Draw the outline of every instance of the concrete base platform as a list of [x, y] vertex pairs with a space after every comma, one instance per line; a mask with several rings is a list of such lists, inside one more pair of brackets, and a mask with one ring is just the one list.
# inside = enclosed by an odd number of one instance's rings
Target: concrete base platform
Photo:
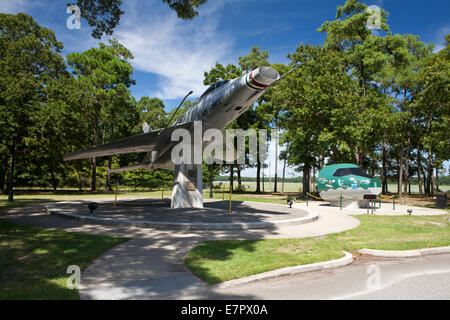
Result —
[[89, 223], [109, 225], [128, 226], [144, 228], [188, 230], [233, 230], [256, 229], [275, 229], [281, 226], [297, 225], [317, 220], [319, 216], [306, 209], [290, 208], [285, 205], [233, 201], [231, 215], [229, 211], [229, 202], [215, 201], [208, 201], [204, 203], [204, 208], [190, 208], [170, 209], [170, 200], [148, 199], [121, 201], [116, 208], [113, 201], [99, 201], [97, 210], [91, 215], [87, 206], [88, 201], [62, 202], [46, 206], [48, 213], [60, 217]]
[[[346, 200], [346, 199], [342, 201], [342, 206], [342, 207], [346, 209], [353, 209], [366, 208], [367, 206], [366, 201], [364, 200]], [[341, 204], [340, 200], [332, 200], [334, 201], [330, 201], [330, 206], [336, 207], [340, 207], [341, 205]]]

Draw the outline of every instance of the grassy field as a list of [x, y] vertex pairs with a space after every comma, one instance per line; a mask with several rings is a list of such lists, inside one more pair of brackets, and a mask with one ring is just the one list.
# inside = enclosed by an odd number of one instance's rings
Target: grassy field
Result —
[[197, 276], [209, 284], [221, 282], [285, 267], [335, 259], [343, 256], [342, 250], [354, 253], [359, 249], [364, 248], [391, 250], [403, 250], [450, 245], [450, 214], [436, 216], [355, 216], [362, 222], [358, 228], [337, 234], [333, 234], [318, 238], [254, 240], [230, 240], [206, 242], [200, 244], [190, 251], [185, 260], [187, 267]]

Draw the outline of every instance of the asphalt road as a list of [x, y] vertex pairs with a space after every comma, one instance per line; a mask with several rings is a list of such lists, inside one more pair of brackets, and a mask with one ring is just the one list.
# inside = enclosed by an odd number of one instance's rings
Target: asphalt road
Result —
[[351, 265], [335, 269], [304, 273], [296, 275], [286, 276], [225, 288], [213, 286], [175, 293], [165, 298], [186, 299], [252, 299], [297, 300], [320, 299], [383, 299], [394, 300], [401, 299], [422, 300], [427, 299], [450, 300], [450, 254], [414, 258], [394, 259], [379, 259], [364, 257], [359, 258], [356, 262]]

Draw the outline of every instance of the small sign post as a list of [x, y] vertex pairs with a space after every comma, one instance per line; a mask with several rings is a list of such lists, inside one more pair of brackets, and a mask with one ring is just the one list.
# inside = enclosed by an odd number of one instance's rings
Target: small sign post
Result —
[[369, 208], [371, 202], [372, 204], [372, 214], [374, 214], [374, 201], [375, 201], [377, 196], [374, 194], [365, 194], [364, 196], [363, 194], [363, 199], [367, 200], [366, 201], [367, 207], [367, 214], [369, 214]]

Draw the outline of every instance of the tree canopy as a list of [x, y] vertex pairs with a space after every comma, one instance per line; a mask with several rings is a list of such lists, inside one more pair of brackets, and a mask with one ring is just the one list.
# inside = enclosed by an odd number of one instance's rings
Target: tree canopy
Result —
[[[369, 173], [380, 177], [383, 183], [383, 192], [394, 191], [400, 194], [409, 192], [407, 186], [412, 181], [418, 181], [420, 193], [432, 194], [438, 189], [444, 161], [450, 159], [450, 79], [450, 34], [445, 37], [444, 48], [436, 53], [433, 44], [426, 44], [415, 34], [393, 34], [389, 29], [387, 12], [381, 11], [378, 31], [367, 26], [372, 14], [364, 3], [356, 0], [347, 0], [337, 11], [335, 19], [324, 22], [318, 30], [326, 35], [324, 43], [316, 45], [301, 43], [287, 55], [290, 64], [271, 63], [268, 51], [256, 46], [249, 48], [248, 54], [236, 58], [235, 63], [223, 64], [218, 62], [209, 70], [204, 70], [204, 85], [239, 77], [261, 66], [271, 66], [283, 75], [295, 67], [294, 71], [267, 91], [257, 102], [231, 124], [229, 128], [268, 130], [270, 139], [276, 131], [281, 133], [281, 143], [285, 148], [280, 157], [302, 174], [303, 192], [312, 191], [312, 181], [317, 171], [327, 164], [349, 162], [357, 164]], [[138, 187], [161, 187], [173, 181], [173, 173], [161, 170], [151, 172], [140, 170], [110, 175], [108, 170], [140, 162], [147, 154], [130, 154], [69, 162], [62, 161], [64, 154], [141, 133], [145, 122], [153, 129], [164, 128], [194, 105], [195, 101], [186, 100], [180, 109], [168, 110], [160, 98], [143, 96], [136, 100], [129, 89], [136, 83], [133, 78], [132, 53], [115, 38], [83, 52], [67, 54], [66, 62], [61, 54], [64, 45], [57, 40], [53, 31], [36, 23], [31, 16], [22, 14], [0, 14], [0, 191], [6, 192], [11, 183], [7, 177], [12, 163], [12, 136], [17, 133], [17, 156], [15, 170], [18, 184], [24, 186], [65, 186], [95, 189], [100, 186], [110, 190], [115, 183]], [[93, 36], [99, 38], [104, 34], [110, 35], [119, 22], [121, 1], [81, 0], [74, 3], [82, 7], [82, 14], [94, 29]], [[162, 0], [183, 19], [193, 19], [198, 13], [197, 8], [207, 1]], [[231, 182], [237, 171], [238, 186], [241, 187], [241, 171], [251, 165], [235, 164], [212, 167], [214, 176], [219, 172], [229, 173]], [[258, 159], [256, 166], [257, 192], [266, 191], [260, 186], [268, 160], [273, 163], [279, 159]], [[397, 190], [388, 190], [388, 181], [397, 180]], [[209, 181], [210, 168], [204, 167], [204, 182]]]
[[[122, 4], [122, 0], [78, 0], [75, 2], [69, 2], [67, 6], [76, 5], [80, 8], [81, 17], [86, 20], [89, 25], [93, 28], [92, 37], [99, 39], [104, 35], [112, 35], [116, 27], [119, 23], [121, 17], [125, 12], [120, 9]], [[178, 18], [185, 20], [190, 20], [194, 18], [198, 15], [198, 7], [206, 3], [208, 0], [161, 0], [165, 3], [173, 10], [177, 13]]]

